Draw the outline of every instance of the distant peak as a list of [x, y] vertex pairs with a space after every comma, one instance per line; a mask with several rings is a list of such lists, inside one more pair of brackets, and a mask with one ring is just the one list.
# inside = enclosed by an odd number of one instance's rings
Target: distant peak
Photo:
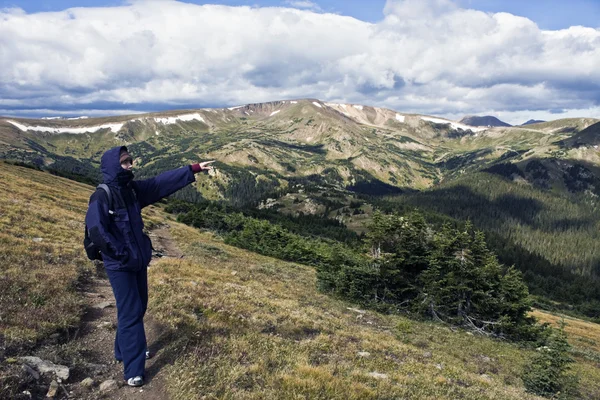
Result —
[[459, 121], [459, 122], [466, 125], [473, 126], [481, 126], [502, 127], [508, 127], [512, 125], [504, 122], [493, 116], [466, 116]]
[[528, 125], [533, 124], [547, 122], [542, 120], [537, 120], [531, 119], [521, 125]]

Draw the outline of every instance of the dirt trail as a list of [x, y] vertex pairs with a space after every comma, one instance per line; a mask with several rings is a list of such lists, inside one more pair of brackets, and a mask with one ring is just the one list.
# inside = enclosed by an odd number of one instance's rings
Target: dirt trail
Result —
[[[98, 273], [85, 294], [87, 305], [82, 324], [74, 340], [67, 343], [70, 349], [82, 349], [85, 356], [79, 368], [74, 367], [68, 384], [65, 384], [61, 398], [73, 398], [90, 400], [100, 398], [126, 400], [134, 399], [161, 400], [168, 398], [164, 385], [164, 367], [171, 362], [171, 357], [161, 352], [161, 347], [170, 340], [168, 330], [155, 321], [150, 313], [144, 319], [148, 346], [154, 357], [146, 362], [146, 384], [140, 388], [124, 386], [106, 393], [100, 393], [98, 385], [107, 380], [114, 379], [119, 385], [123, 385], [123, 364], [115, 362], [113, 350], [117, 315], [113, 293], [103, 269], [99, 267]], [[167, 226], [153, 230], [150, 234], [156, 252], [164, 257], [175, 257], [180, 258], [182, 254], [172, 241]], [[83, 388], [79, 383], [88, 376], [95, 380], [96, 383], [92, 390]], [[149, 268], [159, 258], [154, 256]], [[111, 303], [111, 306], [102, 308], [103, 303]], [[71, 393], [65, 397], [64, 389]]]

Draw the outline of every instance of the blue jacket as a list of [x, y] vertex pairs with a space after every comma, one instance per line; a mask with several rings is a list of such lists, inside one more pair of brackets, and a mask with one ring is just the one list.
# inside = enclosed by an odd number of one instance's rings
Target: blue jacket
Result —
[[137, 181], [133, 181], [133, 173], [122, 168], [119, 161], [121, 149], [127, 149], [123, 146], [112, 148], [104, 153], [101, 159], [101, 170], [103, 175], [104, 183], [110, 187], [113, 199], [114, 216], [109, 214], [109, 206], [107, 194], [102, 190], [97, 190], [91, 197], [85, 220], [91, 240], [100, 247], [104, 263], [105, 269], [138, 271], [147, 267], [151, 259], [152, 247], [150, 239], [143, 231], [144, 225], [141, 214], [141, 209], [156, 202], [195, 181], [194, 174], [189, 166], [165, 172], [151, 179]]

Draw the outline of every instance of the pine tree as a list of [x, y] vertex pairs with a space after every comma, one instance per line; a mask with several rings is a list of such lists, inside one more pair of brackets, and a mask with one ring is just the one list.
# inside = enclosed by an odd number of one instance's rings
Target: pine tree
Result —
[[567, 336], [564, 330], [565, 323], [563, 321], [559, 329], [554, 331], [549, 337], [545, 345], [537, 348], [536, 354], [525, 368], [523, 376], [523, 381], [527, 391], [538, 395], [555, 399], [565, 399], [576, 398], [577, 394], [577, 389], [578, 377], [570, 373], [570, 365], [575, 361], [569, 354], [571, 347], [567, 340]]

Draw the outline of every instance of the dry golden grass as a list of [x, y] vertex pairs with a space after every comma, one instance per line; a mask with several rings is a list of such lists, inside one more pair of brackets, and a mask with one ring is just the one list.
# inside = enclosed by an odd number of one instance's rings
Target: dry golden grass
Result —
[[[94, 188], [90, 186], [38, 171], [0, 162], [0, 338], [4, 338], [7, 346], [20, 345], [33, 342], [53, 332], [78, 326], [81, 313], [82, 298], [77, 289], [85, 278], [93, 271], [93, 264], [86, 258], [83, 250], [84, 220], [89, 198]], [[165, 218], [154, 209], [149, 208], [145, 215], [148, 227], [159, 222]]]
[[534, 310], [531, 314], [541, 323], [547, 322], [548, 323], [555, 327], [559, 327], [562, 321], [566, 322], [565, 330], [569, 338], [570, 345], [583, 350], [590, 350], [600, 354], [600, 327], [598, 324], [563, 315], [557, 315], [542, 311], [543, 310]]
[[582, 394], [585, 398], [596, 399], [600, 398], [600, 325], [568, 316], [551, 314], [540, 310], [533, 310], [532, 315], [541, 323], [547, 322], [554, 327], [559, 327], [563, 321], [566, 323], [565, 328], [569, 342], [573, 349], [573, 356], [577, 361], [572, 368], [579, 374], [581, 380]]
[[210, 399], [377, 399], [400, 398], [423, 399], [529, 399], [538, 398], [525, 393], [519, 376], [531, 353], [514, 345], [474, 336], [462, 331], [454, 332], [441, 325], [413, 321], [400, 316], [389, 316], [369, 311], [357, 310], [350, 304], [317, 292], [315, 272], [312, 268], [271, 259], [223, 244], [217, 237], [171, 221], [171, 232], [185, 255], [184, 259], [159, 261], [150, 271], [151, 313], [187, 339], [175, 342], [169, 350], [181, 355], [170, 369], [168, 383], [173, 399], [205, 398]]
[[58, 329], [65, 329], [76, 326], [79, 320], [81, 300], [76, 290], [79, 281], [90, 271], [92, 266], [82, 253], [82, 245], [84, 226], [83, 222], [91, 187], [45, 173], [0, 162], [0, 334], [9, 346], [33, 342]]

